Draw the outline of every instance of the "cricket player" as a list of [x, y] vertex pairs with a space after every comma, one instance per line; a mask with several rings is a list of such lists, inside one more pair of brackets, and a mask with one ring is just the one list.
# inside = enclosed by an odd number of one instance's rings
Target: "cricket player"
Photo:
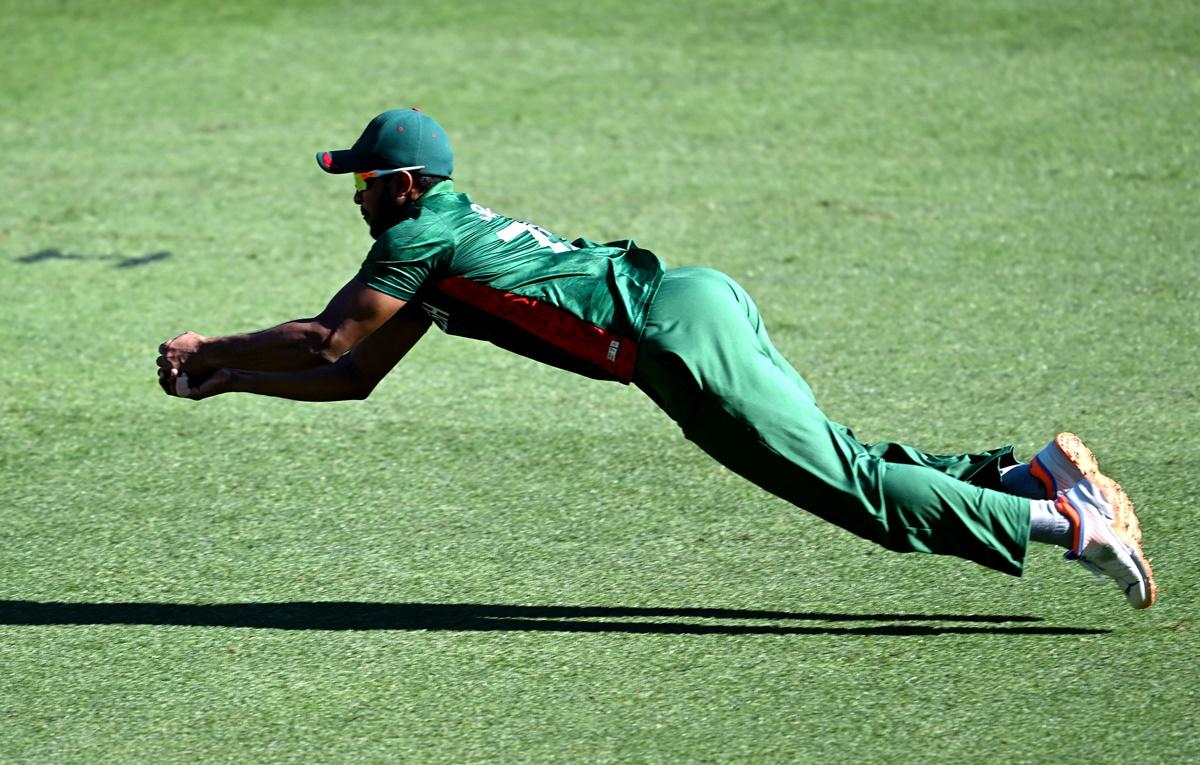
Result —
[[253, 333], [209, 338], [190, 331], [160, 345], [159, 382], [169, 395], [198, 400], [225, 393], [240, 392], [310, 401], [364, 399], [434, 323], [448, 334], [484, 340], [530, 358], [597, 379], [636, 385], [675, 421], [688, 439], [731, 470], [811, 513], [890, 550], [954, 555], [1012, 575], [1021, 575], [1029, 541], [1059, 545], [1091, 572], [1113, 579], [1130, 605], [1144, 609], [1155, 603], [1155, 585], [1133, 506], [1121, 486], [1101, 472], [1092, 453], [1075, 434], [1060, 433], [1028, 464], [1017, 463], [1010, 446], [975, 454], [931, 455], [899, 443], [864, 444], [821, 412], [808, 385], [772, 345], [754, 301], [732, 278], [709, 268], [667, 269], [659, 257], [629, 241], [600, 244], [583, 239], [569, 240], [476, 202], [454, 187], [452, 150], [445, 129], [428, 115], [414, 109], [387, 111], [372, 119], [352, 148], [318, 153], [317, 162], [326, 173], [352, 175], [355, 201], [374, 241], [360, 268], [316, 317], [295, 320]]

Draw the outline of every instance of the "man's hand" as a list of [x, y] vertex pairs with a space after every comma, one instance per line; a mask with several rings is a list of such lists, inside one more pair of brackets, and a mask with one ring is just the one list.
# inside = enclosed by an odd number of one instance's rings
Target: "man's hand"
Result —
[[185, 372], [197, 376], [209, 371], [198, 364], [198, 352], [205, 338], [197, 333], [188, 331], [159, 345], [159, 355], [156, 360], [159, 384], [168, 395], [178, 395], [176, 389], [177, 377]]
[[159, 384], [169, 396], [198, 400], [221, 394], [234, 391], [237, 372], [226, 368], [221, 368], [206, 374], [189, 375], [185, 373], [172, 374], [170, 370], [159, 369]]
[[199, 400], [224, 393], [234, 391], [235, 371], [225, 368], [221, 368], [201, 379], [193, 381], [189, 378], [187, 392], [177, 386], [177, 393], [187, 398]]
[[159, 347], [159, 356], [156, 363], [160, 369], [172, 369], [178, 372], [200, 372], [207, 371], [197, 363], [200, 347], [206, 338], [194, 332], [189, 331], [163, 343]]
[[235, 390], [235, 371], [226, 368], [222, 368], [215, 371], [191, 390], [188, 397], [197, 400], [206, 398]]

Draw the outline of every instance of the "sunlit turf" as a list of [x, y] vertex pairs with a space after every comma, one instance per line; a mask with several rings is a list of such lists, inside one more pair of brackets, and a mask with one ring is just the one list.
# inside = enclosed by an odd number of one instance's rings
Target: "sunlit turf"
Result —
[[[1188, 2], [1116, 3], [447, 3], [414, 10], [350, 3], [0, 2], [0, 130], [7, 167], [0, 179], [0, 476], [0, 762], [1110, 762], [1119, 754], [1148, 764], [1198, 761], [1196, 577], [1198, 387], [1200, 22]], [[1081, 432], [1138, 503], [1164, 594], [1148, 613], [1129, 611], [1115, 590], [1040, 548], [1019, 580], [950, 559], [887, 554], [765, 494], [710, 462], [634, 389], [578, 379], [476, 343], [431, 333], [367, 402], [311, 405], [232, 396], [198, 404], [167, 400], [153, 383], [156, 344], [181, 331], [236, 332], [315, 312], [355, 270], [369, 243], [345, 182], [318, 171], [313, 152], [347, 145], [377, 111], [414, 103], [437, 115], [455, 139], [458, 185], [485, 203], [571, 237], [633, 238], [671, 263], [718, 266], [748, 286], [779, 346], [811, 382], [825, 410], [866, 438], [898, 438], [937, 452], [1014, 445], [1026, 457], [1061, 428]]]

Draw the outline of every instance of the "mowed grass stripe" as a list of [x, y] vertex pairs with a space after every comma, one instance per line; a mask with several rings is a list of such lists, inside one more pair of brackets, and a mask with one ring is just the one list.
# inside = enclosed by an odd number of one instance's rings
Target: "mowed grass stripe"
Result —
[[[933, 3], [455, 4], [403, 15], [351, 3], [152, 3], [4, 5], [0, 123], [11, 166], [0, 182], [0, 276], [5, 287], [0, 384], [0, 583], [0, 761], [691, 762], [1086, 761], [1132, 751], [1145, 763], [1200, 760], [1192, 730], [1197, 558], [1188, 545], [1200, 464], [1189, 448], [1195, 430], [1197, 177], [1196, 19], [1187, 3]], [[311, 153], [349, 140], [380, 109], [417, 103], [439, 117], [455, 136], [460, 184], [489, 205], [571, 236], [633, 237], [674, 264], [716, 265], [748, 285], [781, 347], [812, 382], [826, 410], [867, 438], [902, 438], [937, 452], [1015, 443], [1025, 457], [1062, 427], [1080, 431], [1139, 504], [1164, 596], [1148, 614], [1126, 610], [1114, 591], [1039, 548], [1019, 581], [948, 559], [886, 554], [758, 491], [696, 451], [636, 390], [584, 381], [468, 341], [431, 334], [367, 402], [320, 406], [232, 397], [195, 406], [166, 400], [153, 384], [154, 346], [177, 331], [239, 331], [314, 312], [355, 269], [367, 245], [346, 184], [317, 172]], [[1099, 727], [1113, 700], [1140, 725]]]

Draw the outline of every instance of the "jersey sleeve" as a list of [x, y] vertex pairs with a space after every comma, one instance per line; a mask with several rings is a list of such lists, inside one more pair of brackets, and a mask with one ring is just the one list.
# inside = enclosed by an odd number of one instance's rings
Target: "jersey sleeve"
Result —
[[363, 262], [356, 278], [371, 288], [405, 301], [409, 301], [432, 274], [449, 262], [454, 252], [454, 240], [452, 232], [433, 215], [431, 220], [423, 220], [426, 216], [403, 221], [390, 229], [378, 239]]

